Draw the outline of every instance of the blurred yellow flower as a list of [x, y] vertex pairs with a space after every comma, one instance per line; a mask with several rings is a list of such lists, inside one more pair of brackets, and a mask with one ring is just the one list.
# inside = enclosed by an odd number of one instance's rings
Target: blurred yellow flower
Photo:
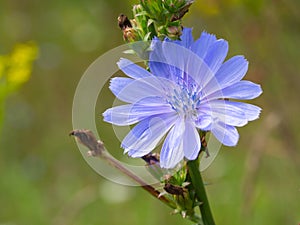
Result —
[[13, 50], [10, 54], [4, 55], [0, 55], [0, 128], [1, 128], [4, 115], [4, 106], [5, 100], [9, 94], [15, 92], [24, 83], [29, 80], [32, 71], [32, 67], [33, 61], [37, 58], [38, 54], [38, 48], [36, 44], [31, 42], [21, 44], [21, 43], [15, 45]]
[[[30, 76], [32, 69], [32, 65], [33, 61], [37, 58], [38, 52], [38, 47], [32, 42], [28, 42], [30, 43], [20, 44], [16, 44], [11, 54], [7, 56], [6, 60], [4, 61], [5, 65], [3, 70], [5, 78], [6, 76], [7, 85], [11, 87], [17, 87], [27, 81], [30, 77]], [[1, 65], [0, 67], [0, 74], [1, 72]], [[1, 64], [1, 59], [0, 62]]]

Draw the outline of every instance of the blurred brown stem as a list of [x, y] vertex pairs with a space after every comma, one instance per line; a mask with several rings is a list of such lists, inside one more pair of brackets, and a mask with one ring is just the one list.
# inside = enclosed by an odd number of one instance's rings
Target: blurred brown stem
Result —
[[153, 196], [169, 206], [174, 209], [177, 207], [174, 203], [164, 196], [161, 196], [159, 191], [155, 190], [155, 188], [150, 185], [146, 183], [132, 172], [125, 167], [117, 160], [110, 156], [106, 150], [105, 149], [103, 143], [99, 140], [96, 139], [93, 133], [89, 130], [74, 130], [69, 134], [75, 136], [79, 143], [83, 144], [85, 146], [89, 149], [88, 154], [91, 156], [99, 157], [109, 163], [109, 164], [117, 169], [133, 180], [137, 183], [140, 184], [143, 189]]

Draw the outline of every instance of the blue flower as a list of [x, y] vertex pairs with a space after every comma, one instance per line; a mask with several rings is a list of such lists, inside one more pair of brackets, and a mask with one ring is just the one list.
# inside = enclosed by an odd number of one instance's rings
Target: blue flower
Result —
[[258, 97], [262, 92], [260, 85], [242, 79], [248, 70], [248, 63], [243, 56], [235, 56], [224, 62], [228, 49], [228, 42], [222, 39], [217, 39], [214, 35], [203, 32], [198, 40], [194, 41], [192, 37], [192, 30], [185, 27], [180, 41], [172, 41], [167, 39], [163, 41], [156, 39], [152, 40], [149, 61], [150, 72], [126, 59], [121, 59], [118, 63], [119, 68], [129, 77], [116, 77], [111, 80], [110, 88], [117, 98], [129, 104], [122, 105], [108, 109], [103, 114], [105, 121], [120, 126], [131, 125], [137, 123], [122, 141], [122, 146], [127, 154], [132, 157], [142, 157], [153, 150], [165, 136], [160, 155], [160, 164], [162, 168], [174, 168], [182, 159], [192, 160], [196, 159], [202, 146], [198, 130], [209, 131], [222, 143], [227, 146], [234, 146], [238, 143], [239, 135], [236, 127], [244, 126], [250, 121], [257, 119], [261, 110], [258, 106], [242, 102], [233, 101], [230, 99], [247, 100]]

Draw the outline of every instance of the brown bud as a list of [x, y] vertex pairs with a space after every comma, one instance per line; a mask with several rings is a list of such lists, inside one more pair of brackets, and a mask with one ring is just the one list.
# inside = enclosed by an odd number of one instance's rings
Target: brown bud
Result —
[[130, 20], [128, 19], [126, 15], [122, 14], [120, 14], [118, 18], [118, 24], [121, 29], [122, 30], [123, 30], [129, 27], [132, 27]]
[[173, 26], [169, 26], [171, 27], [167, 27], [168, 36], [171, 38], [176, 38], [180, 36], [182, 32], [180, 31], [182, 30], [181, 27]]
[[186, 190], [186, 189], [180, 186], [175, 185], [168, 183], [166, 183], [164, 187], [164, 190], [169, 193], [173, 195], [179, 195], [183, 196], [183, 195]]
[[159, 163], [159, 157], [158, 153], [150, 153], [146, 155], [141, 158], [149, 165], [151, 165]]

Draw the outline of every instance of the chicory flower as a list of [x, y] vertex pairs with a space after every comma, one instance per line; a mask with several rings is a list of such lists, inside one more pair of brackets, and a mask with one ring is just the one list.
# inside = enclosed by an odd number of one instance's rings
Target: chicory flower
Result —
[[240, 127], [259, 117], [261, 109], [254, 105], [232, 100], [248, 100], [258, 97], [262, 92], [260, 85], [242, 79], [248, 70], [248, 61], [242, 56], [235, 56], [224, 62], [228, 51], [228, 42], [222, 39], [217, 39], [214, 35], [203, 32], [200, 38], [194, 41], [192, 35], [192, 29], [184, 28], [181, 40], [174, 41], [167, 39], [163, 41], [156, 39], [152, 40], [149, 61], [150, 72], [126, 59], [121, 59], [118, 63], [119, 68], [129, 77], [116, 77], [111, 80], [110, 88], [116, 97], [129, 104], [114, 107], [105, 111], [103, 115], [106, 122], [121, 126], [136, 124], [123, 140], [121, 145], [130, 157], [141, 157], [153, 151], [165, 136], [160, 155], [160, 167], [165, 168], [174, 168], [182, 159], [193, 160], [197, 158], [201, 148], [199, 130], [209, 131], [223, 144], [227, 146], [234, 146], [238, 143], [239, 135], [236, 127]]

